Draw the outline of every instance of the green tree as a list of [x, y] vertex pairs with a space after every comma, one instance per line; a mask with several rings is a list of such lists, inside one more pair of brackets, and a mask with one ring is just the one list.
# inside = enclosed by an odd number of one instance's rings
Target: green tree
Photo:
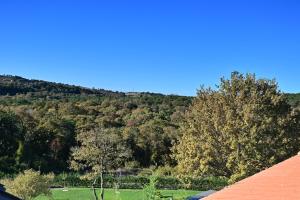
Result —
[[19, 174], [16, 178], [12, 180], [8, 179], [4, 180], [3, 183], [6, 187], [8, 191], [9, 192], [25, 200], [30, 200], [42, 194], [47, 196], [51, 196], [50, 188], [52, 180], [53, 180], [53, 175], [49, 174], [50, 175], [41, 175], [40, 172], [35, 171], [31, 170], [25, 170], [24, 172]]
[[233, 72], [230, 80], [222, 79], [217, 91], [202, 88], [198, 91], [198, 95], [186, 116], [186, 120], [181, 127], [182, 137], [174, 149], [174, 156], [178, 163], [178, 170], [180, 174], [199, 175], [219, 175], [231, 177], [231, 181], [235, 181], [253, 174], [293, 155], [299, 150], [299, 113], [291, 108], [283, 94], [278, 91], [277, 83], [273, 80], [256, 79], [255, 75], [251, 74], [243, 75], [237, 72]]
[[15, 114], [8, 112], [0, 111], [0, 171], [7, 172], [13, 172], [15, 169], [14, 168], [19, 162], [23, 153], [22, 151], [23, 147], [23, 127], [21, 121], [19, 120]]
[[137, 139], [137, 145], [144, 150], [144, 156], [142, 157], [146, 158], [149, 163], [149, 164], [157, 166], [167, 164], [168, 157], [170, 154], [171, 140], [168, 136], [164, 131], [164, 127], [167, 125], [161, 120], [149, 120], [148, 122], [144, 124], [139, 127], [139, 136], [135, 139]]
[[49, 144], [49, 148], [51, 157], [50, 163], [51, 162], [56, 164], [51, 164], [51, 171], [57, 172], [60, 170], [66, 170], [68, 167], [67, 162], [69, 158], [70, 152], [71, 147], [75, 145], [75, 124], [73, 121], [59, 118], [53, 118], [55, 119], [48, 120], [46, 124], [44, 125], [46, 130], [51, 133], [52, 137], [52, 138]]
[[[108, 170], [115, 169], [124, 165], [127, 159], [131, 156], [131, 152], [127, 149], [122, 140], [120, 136], [116, 133], [116, 129], [101, 129], [97, 128], [87, 132], [82, 132], [77, 136], [77, 140], [81, 145], [73, 149], [72, 156], [71, 167], [76, 170], [89, 170], [90, 176], [95, 178], [94, 184], [100, 175], [100, 182], [101, 192], [100, 196], [102, 200], [104, 199], [103, 176], [104, 172]], [[94, 188], [95, 199], [98, 199], [96, 194]]]

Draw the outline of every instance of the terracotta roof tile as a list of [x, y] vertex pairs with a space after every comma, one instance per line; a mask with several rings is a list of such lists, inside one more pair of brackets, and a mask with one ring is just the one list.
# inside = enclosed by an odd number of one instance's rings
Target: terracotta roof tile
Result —
[[296, 156], [275, 165], [252, 176], [238, 182], [228, 187], [203, 199], [206, 200], [300, 200], [300, 155], [296, 155]]

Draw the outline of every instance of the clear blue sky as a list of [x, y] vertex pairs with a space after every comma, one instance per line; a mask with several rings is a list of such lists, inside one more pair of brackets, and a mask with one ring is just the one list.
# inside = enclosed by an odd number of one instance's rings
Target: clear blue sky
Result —
[[300, 92], [300, 1], [294, 0], [269, 1], [259, 0], [239, 0], [235, 1], [227, 0], [218, 1], [212, 0], [135, 0], [116, 0], [35, 0], [0, 0], [0, 74], [7, 74], [18, 75], [30, 78], [75, 84], [84, 86], [124, 91], [146, 91], [187, 95], [195, 95], [196, 90], [200, 85], [213, 86], [218, 83], [221, 76], [229, 77], [231, 71], [251, 72], [256, 73], [258, 77], [271, 78], [276, 78], [282, 91], [289, 92]]

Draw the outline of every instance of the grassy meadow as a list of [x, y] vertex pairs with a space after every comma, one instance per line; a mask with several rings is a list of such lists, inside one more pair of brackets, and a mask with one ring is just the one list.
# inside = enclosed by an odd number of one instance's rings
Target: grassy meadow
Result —
[[[51, 200], [49, 199], [58, 200], [92, 200], [94, 199], [91, 188], [69, 188], [68, 191], [63, 191], [63, 189], [53, 189], [52, 192], [52, 198], [41, 196], [38, 197], [34, 200]], [[117, 191], [113, 189], [106, 189], [105, 192], [105, 199], [108, 200], [143, 200], [145, 195], [143, 191], [142, 190], [130, 189], [122, 189]], [[198, 193], [198, 191], [184, 190], [161, 190], [162, 195], [167, 196], [173, 196], [175, 200], [176, 199], [184, 199], [187, 197]], [[98, 194], [99, 194], [100, 190], [97, 190]]]

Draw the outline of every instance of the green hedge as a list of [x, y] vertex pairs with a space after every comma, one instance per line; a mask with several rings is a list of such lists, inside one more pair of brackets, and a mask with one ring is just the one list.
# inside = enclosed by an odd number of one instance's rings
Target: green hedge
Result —
[[[160, 189], [185, 189], [200, 190], [219, 189], [225, 187], [228, 183], [228, 179], [223, 177], [217, 177], [195, 178], [188, 177], [180, 179], [173, 177], [158, 177], [156, 186]], [[125, 176], [117, 177], [106, 175], [104, 178], [104, 187], [109, 188], [113, 188], [117, 187], [121, 189], [142, 189], [145, 184], [149, 183], [149, 178], [145, 177], [137, 176]], [[93, 181], [80, 178], [80, 175], [76, 174], [63, 174], [55, 176], [54, 180], [53, 187], [89, 187], [92, 185]], [[100, 180], [98, 178], [97, 186], [101, 185], [100, 184]]]

